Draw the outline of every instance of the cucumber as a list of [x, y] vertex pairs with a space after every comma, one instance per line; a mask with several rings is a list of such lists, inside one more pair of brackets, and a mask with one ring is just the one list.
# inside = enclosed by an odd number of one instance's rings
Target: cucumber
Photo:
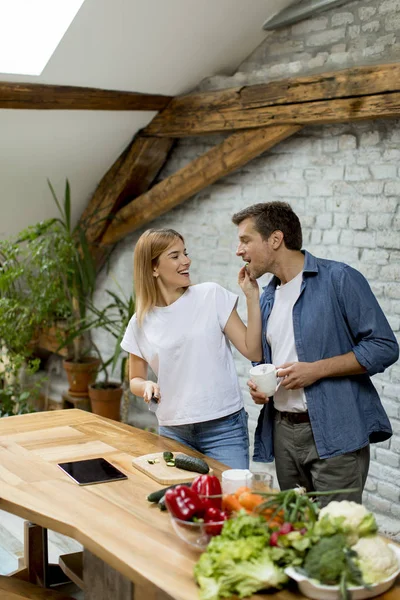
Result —
[[161, 511], [166, 511], [167, 509], [165, 501], [165, 494], [158, 502], [158, 506]]
[[178, 468], [189, 471], [196, 472], [203, 474], [207, 474], [209, 471], [209, 467], [207, 463], [203, 460], [199, 458], [193, 457], [183, 454], [179, 454], [175, 456], [175, 466]]
[[169, 489], [176, 487], [178, 485], [191, 485], [187, 483], [177, 483], [163, 488], [158, 490], [151, 493], [147, 496], [147, 500], [152, 503], [158, 503], [163, 496], [164, 496], [166, 491]]
[[173, 453], [169, 451], [165, 451], [164, 453], [163, 451], [163, 457], [166, 462], [172, 461], [174, 458], [174, 457]]

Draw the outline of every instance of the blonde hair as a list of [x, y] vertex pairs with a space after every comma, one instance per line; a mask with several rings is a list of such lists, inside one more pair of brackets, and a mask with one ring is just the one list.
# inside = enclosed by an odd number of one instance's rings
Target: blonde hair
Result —
[[184, 243], [184, 237], [174, 230], [165, 228], [166, 229], [150, 229], [144, 232], [140, 237], [136, 245], [134, 252], [134, 286], [136, 298], [136, 315], [139, 326], [141, 326], [146, 315], [150, 311], [156, 306], [157, 298], [157, 290], [156, 281], [153, 272], [154, 267], [157, 266], [159, 257], [175, 240], [180, 239]]

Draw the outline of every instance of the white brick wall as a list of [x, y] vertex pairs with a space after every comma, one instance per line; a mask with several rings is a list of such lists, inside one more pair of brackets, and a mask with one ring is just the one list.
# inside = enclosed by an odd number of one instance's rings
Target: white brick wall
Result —
[[[240, 292], [236, 282], [241, 261], [235, 256], [236, 228], [230, 223], [231, 215], [247, 205], [260, 201], [287, 200], [299, 215], [303, 226], [305, 247], [318, 256], [344, 261], [359, 269], [368, 280], [400, 341], [400, 210], [398, 178], [400, 121], [378, 121], [307, 128], [152, 223], [154, 227], [171, 226], [183, 233], [192, 259], [193, 282], [215, 281], [235, 292]], [[400, 0], [361, 0], [274, 33], [241, 66], [241, 70], [232, 77], [214, 77], [202, 83], [202, 89], [222, 88], [287, 76], [294, 71], [304, 74], [316, 71], [315, 58], [319, 59], [318, 71], [366, 63], [367, 55], [376, 52], [376, 58], [381, 62], [400, 59]], [[392, 535], [400, 539], [398, 469], [400, 461], [400, 364], [373, 378], [393, 424], [394, 434], [391, 440], [373, 447], [371, 468], [364, 500], [372, 509], [382, 513], [380, 524]], [[223, 139], [220, 135], [180, 141], [162, 174], [164, 178]], [[133, 247], [141, 231], [137, 231], [119, 244], [112, 259], [111, 274], [129, 294]], [[259, 410], [251, 401], [246, 384], [249, 363], [235, 351], [235, 359], [253, 433]], [[98, 291], [99, 299], [106, 287], [116, 287], [110, 276], [102, 278]], [[245, 318], [244, 301], [240, 296], [239, 312]], [[394, 31], [390, 39], [384, 33]]]

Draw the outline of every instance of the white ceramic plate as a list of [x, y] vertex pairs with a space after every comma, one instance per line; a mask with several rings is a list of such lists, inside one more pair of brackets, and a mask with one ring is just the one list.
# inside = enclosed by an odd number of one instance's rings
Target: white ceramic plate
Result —
[[[285, 568], [286, 574], [297, 582], [300, 592], [304, 595], [315, 600], [340, 600], [339, 586], [330, 586], [318, 584], [312, 580], [299, 573], [292, 567]], [[349, 587], [352, 600], [362, 600], [375, 597], [387, 591], [394, 583], [400, 572], [400, 548], [390, 543], [389, 545], [395, 553], [399, 563], [399, 568], [395, 573], [385, 580], [377, 584], [370, 585], [371, 590], [360, 586], [355, 586]]]

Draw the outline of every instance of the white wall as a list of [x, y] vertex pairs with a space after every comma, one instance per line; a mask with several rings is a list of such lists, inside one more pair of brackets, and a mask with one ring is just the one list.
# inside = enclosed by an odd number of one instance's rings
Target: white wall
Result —
[[[304, 246], [316, 255], [346, 262], [364, 273], [400, 341], [400, 238], [399, 163], [400, 120], [376, 121], [306, 128], [234, 173], [226, 177], [167, 214], [151, 223], [152, 227], [170, 226], [183, 233], [192, 261], [192, 282], [215, 281], [238, 294], [237, 273], [242, 261], [235, 256], [236, 228], [230, 222], [233, 213], [255, 202], [278, 200], [288, 201], [299, 215], [304, 230]], [[324, 71], [336, 64], [363, 64], [374, 51], [382, 63], [400, 54], [400, 5], [396, 1], [360, 0], [297, 25], [277, 32], [242, 65], [243, 70], [231, 78], [213, 77], [203, 85], [208, 88], [226, 88], [241, 82], [282, 78], [290, 68], [304, 75], [317, 68]], [[373, 378], [392, 423], [394, 434], [390, 441], [372, 445], [372, 461], [364, 500], [377, 514], [383, 530], [400, 540], [400, 486], [398, 480], [400, 461], [400, 366], [398, 362], [384, 373]], [[222, 136], [185, 139], [179, 143], [162, 175], [167, 176], [220, 141]], [[137, 231], [118, 245], [111, 266], [111, 272], [128, 292], [131, 286], [132, 253], [136, 240], [143, 231]], [[235, 353], [237, 367], [253, 433], [259, 409], [251, 401], [246, 384], [249, 362]], [[319, 46], [310, 46], [310, 35], [317, 29], [328, 33], [318, 38]], [[99, 283], [98, 295], [113, 282], [104, 274]], [[387, 46], [387, 28], [395, 27], [391, 45]], [[271, 54], [271, 43], [283, 48]], [[240, 299], [240, 312], [245, 318], [244, 301]], [[326, 40], [339, 38], [340, 42], [331, 44]], [[291, 35], [297, 37], [294, 47]]]
[[[0, 80], [85, 86], [131, 91], [177, 95], [189, 91], [205, 77], [217, 73], [229, 74], [266, 37], [261, 25], [269, 15], [290, 4], [294, 0], [251, 0], [251, 11], [244, 0], [167, 0], [86, 0], [40, 77], [0, 75]], [[124, 149], [137, 131], [150, 121], [154, 113], [121, 112], [0, 110], [0, 200], [1, 204], [0, 239], [15, 233], [29, 224], [56, 215], [56, 209], [47, 188], [46, 178], [50, 178], [61, 196], [66, 178], [70, 180], [73, 197], [73, 218], [78, 219], [104, 173]]]

